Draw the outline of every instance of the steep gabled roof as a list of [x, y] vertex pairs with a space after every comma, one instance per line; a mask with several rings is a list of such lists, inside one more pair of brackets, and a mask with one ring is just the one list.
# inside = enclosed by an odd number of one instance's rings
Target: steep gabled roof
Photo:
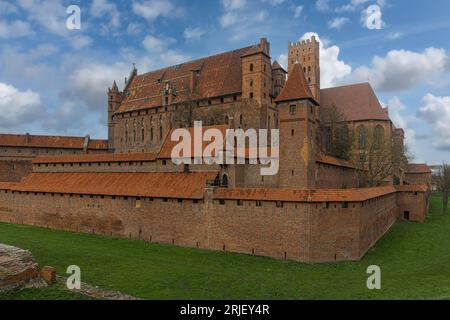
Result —
[[306, 82], [303, 69], [300, 63], [296, 63], [290, 73], [284, 87], [279, 95], [275, 100], [276, 103], [298, 100], [308, 99], [312, 101], [317, 104], [316, 100], [315, 100], [309, 87]]
[[[129, 111], [155, 107], [162, 105], [162, 95], [166, 82], [170, 81], [171, 87], [175, 87], [177, 92], [173, 98], [172, 103], [180, 103], [195, 99], [204, 99], [226, 95], [236, 94], [242, 92], [242, 70], [241, 57], [247, 54], [261, 51], [258, 45], [255, 45], [207, 57], [154, 71], [140, 75], [136, 75], [132, 80], [127, 89], [128, 93], [117, 112], [121, 113]], [[191, 83], [193, 71], [197, 71], [193, 79], [193, 83]]]
[[369, 83], [362, 83], [350, 85], [330, 88], [321, 90], [321, 106], [325, 108], [335, 106], [343, 115], [346, 121], [378, 120], [390, 120], [387, 111], [382, 107], [371, 86]]
[[272, 70], [276, 70], [280, 69], [282, 70], [286, 73], [287, 73], [285, 69], [278, 63], [279, 62], [275, 60], [272, 65]]

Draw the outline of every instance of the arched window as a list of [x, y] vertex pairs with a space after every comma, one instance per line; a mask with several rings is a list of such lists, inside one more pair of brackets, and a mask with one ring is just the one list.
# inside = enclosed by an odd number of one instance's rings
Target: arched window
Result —
[[223, 174], [221, 184], [221, 186], [228, 187], [228, 182], [229, 184], [228, 178], [229, 177], [225, 174]]
[[374, 143], [374, 148], [375, 150], [379, 150], [381, 147], [383, 143], [384, 137], [384, 130], [382, 126], [381, 125], [377, 125], [374, 130], [374, 137], [373, 135]]
[[364, 126], [362, 126], [358, 128], [358, 142], [359, 148], [360, 150], [364, 150], [366, 147], [366, 130]]

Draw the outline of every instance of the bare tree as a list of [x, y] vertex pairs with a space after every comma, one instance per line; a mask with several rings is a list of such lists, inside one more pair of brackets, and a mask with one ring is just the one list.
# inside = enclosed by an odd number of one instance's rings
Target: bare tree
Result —
[[389, 181], [400, 168], [404, 168], [407, 163], [407, 158], [405, 155], [405, 148], [396, 145], [389, 140], [384, 138], [383, 134], [377, 134], [376, 127], [371, 130], [368, 130], [367, 135], [364, 139], [364, 143], [358, 146], [359, 150], [353, 153], [355, 163], [357, 163], [360, 169], [358, 172], [361, 186], [373, 187], [374, 186], [379, 186], [391, 182]]
[[444, 163], [437, 177], [437, 184], [438, 188], [443, 194], [443, 213], [447, 213], [448, 207], [448, 202], [450, 190], [450, 165]]
[[341, 159], [350, 160], [352, 155], [352, 149], [355, 137], [353, 130], [349, 126], [344, 116], [334, 104], [333, 106], [320, 108], [320, 123], [318, 132], [321, 150], [324, 153]]

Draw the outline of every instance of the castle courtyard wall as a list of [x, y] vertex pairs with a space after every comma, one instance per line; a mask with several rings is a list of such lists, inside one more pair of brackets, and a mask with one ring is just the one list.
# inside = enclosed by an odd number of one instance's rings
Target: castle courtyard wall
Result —
[[[68, 231], [99, 234], [175, 245], [266, 256], [278, 259], [286, 259], [311, 263], [360, 259], [386, 232], [395, 221], [399, 213], [396, 192], [363, 202], [334, 202], [326, 203], [217, 200], [212, 195], [212, 189], [206, 189], [204, 200], [121, 197], [86, 195], [54, 194], [0, 190], [0, 221], [12, 223], [30, 225]], [[419, 203], [424, 199], [416, 198]]]

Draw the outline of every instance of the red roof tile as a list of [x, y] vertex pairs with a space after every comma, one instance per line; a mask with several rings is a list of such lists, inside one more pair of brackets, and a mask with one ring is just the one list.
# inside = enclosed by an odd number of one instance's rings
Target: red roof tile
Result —
[[156, 155], [151, 153], [117, 153], [113, 154], [111, 153], [109, 154], [88, 154], [72, 155], [50, 156], [39, 156], [32, 160], [33, 164], [58, 163], [89, 163], [112, 162], [133, 162], [152, 161], [156, 161]]
[[427, 164], [407, 164], [405, 171], [405, 173], [409, 173], [426, 174], [432, 174], [432, 172], [430, 168], [429, 168]]
[[362, 84], [357, 84], [339, 87], [330, 88], [321, 90], [321, 106], [326, 107], [331, 107], [335, 106], [343, 115], [346, 121], [377, 120], [389, 120], [389, 117], [387, 113], [382, 107], [372, 88], [369, 83], [360, 83]]
[[[83, 149], [84, 147], [85, 137], [52, 136], [28, 135], [0, 134], [0, 147], [23, 147], [46, 148], [71, 149]], [[108, 144], [107, 140], [89, 140], [89, 150], [108, 150]]]
[[288, 78], [280, 94], [275, 100], [276, 103], [287, 101], [299, 100], [304, 99], [309, 99], [317, 103], [314, 99], [310, 89], [306, 82], [303, 69], [300, 63], [296, 63], [291, 72], [288, 76]]
[[[250, 51], [255, 46], [252, 46], [188, 62], [178, 65], [140, 75], [134, 77], [128, 91], [130, 94], [125, 99], [117, 112], [121, 113], [133, 110], [137, 110], [160, 106], [162, 105], [162, 94], [166, 81], [170, 81], [172, 87], [176, 87], [177, 94], [174, 98], [173, 103], [179, 103], [197, 99], [204, 99], [208, 98], [234, 94], [242, 92], [242, 70], [241, 57]], [[192, 94], [191, 81], [192, 71], [198, 71], [198, 75], [195, 75], [195, 86]]]
[[73, 194], [96, 195], [123, 196], [150, 197], [167, 198], [198, 199], [202, 199], [204, 188], [207, 182], [215, 179], [217, 172], [211, 172], [205, 173], [200, 173], [33, 173], [25, 177], [22, 182], [13, 185], [10, 189], [16, 191]]
[[337, 166], [351, 168], [355, 169], [358, 167], [351, 163], [351, 162], [340, 159], [327, 155], [317, 155], [316, 158], [316, 162], [332, 165]]
[[395, 188], [391, 186], [384, 186], [384, 187], [349, 189], [329, 189], [307, 190], [285, 189], [249, 189], [245, 188], [237, 189], [216, 189], [214, 193], [214, 199], [240, 200], [258, 200], [275, 201], [298, 202], [359, 202], [364, 201], [396, 192]]

